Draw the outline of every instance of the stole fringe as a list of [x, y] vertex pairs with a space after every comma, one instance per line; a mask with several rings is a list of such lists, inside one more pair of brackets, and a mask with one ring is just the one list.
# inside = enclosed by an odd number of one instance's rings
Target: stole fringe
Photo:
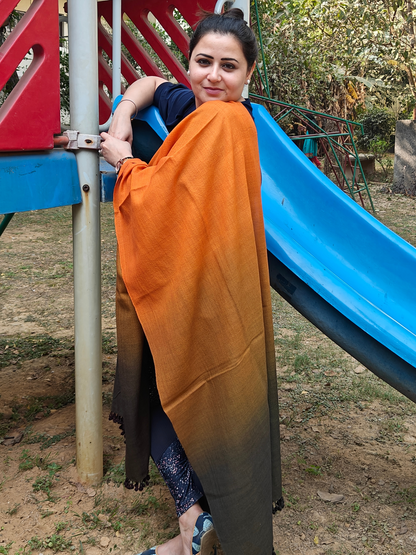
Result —
[[272, 507], [272, 513], [274, 514], [278, 511], [282, 511], [285, 505], [284, 498], [282, 497], [277, 501], [273, 502]]
[[109, 417], [108, 417], [110, 421], [113, 421], [114, 423], [119, 424], [119, 428], [121, 431], [121, 435], [125, 436], [124, 424], [123, 417], [114, 412], [110, 412]]
[[[124, 482], [124, 487], [129, 490], [142, 491], [145, 487], [149, 485], [150, 477], [148, 474], [144, 479], [144, 480], [140, 482], [134, 481], [128, 478]], [[124, 422], [122, 416], [114, 412], [110, 412], [109, 416], [109, 420], [119, 425], [119, 429], [121, 430], [121, 435], [123, 436], [125, 435]]]

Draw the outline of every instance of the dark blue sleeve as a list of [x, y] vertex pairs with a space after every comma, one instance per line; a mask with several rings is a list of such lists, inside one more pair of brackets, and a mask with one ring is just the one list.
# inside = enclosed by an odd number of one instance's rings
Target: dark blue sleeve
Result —
[[158, 108], [162, 118], [169, 132], [188, 115], [196, 109], [195, 102], [195, 97], [192, 91], [182, 84], [174, 84], [167, 82], [158, 86], [154, 96], [153, 105]]

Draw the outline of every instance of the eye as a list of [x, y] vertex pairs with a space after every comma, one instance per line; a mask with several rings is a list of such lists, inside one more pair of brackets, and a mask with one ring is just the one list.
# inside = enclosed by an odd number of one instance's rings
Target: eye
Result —
[[234, 64], [230, 63], [225, 63], [224, 65], [223, 63], [223, 68], [227, 70], [232, 70], [236, 69], [236, 66]]
[[196, 59], [196, 63], [200, 65], [206, 66], [210, 64], [210, 61], [207, 59], [201, 58], [197, 60]]

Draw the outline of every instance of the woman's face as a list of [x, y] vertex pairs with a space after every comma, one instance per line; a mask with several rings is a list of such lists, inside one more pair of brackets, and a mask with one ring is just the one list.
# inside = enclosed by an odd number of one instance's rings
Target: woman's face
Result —
[[244, 85], [254, 69], [249, 69], [241, 47], [239, 41], [230, 34], [224, 35], [212, 32], [203, 36], [193, 50], [189, 65], [191, 87], [195, 96], [197, 108], [205, 102], [214, 100], [229, 101], [240, 101]]

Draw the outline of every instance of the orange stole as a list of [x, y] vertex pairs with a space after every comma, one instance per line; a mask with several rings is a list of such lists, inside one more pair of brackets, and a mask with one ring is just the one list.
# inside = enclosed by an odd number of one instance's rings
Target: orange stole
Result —
[[203, 485], [224, 550], [227, 555], [271, 555], [272, 537], [271, 514], [272, 501], [281, 498], [277, 394], [269, 281], [260, 190], [261, 180], [255, 124], [242, 104], [215, 102], [204, 104], [179, 124], [170, 134], [148, 165], [139, 160], [128, 160], [122, 166], [114, 194], [115, 221], [123, 279], [152, 351], [162, 405]]

